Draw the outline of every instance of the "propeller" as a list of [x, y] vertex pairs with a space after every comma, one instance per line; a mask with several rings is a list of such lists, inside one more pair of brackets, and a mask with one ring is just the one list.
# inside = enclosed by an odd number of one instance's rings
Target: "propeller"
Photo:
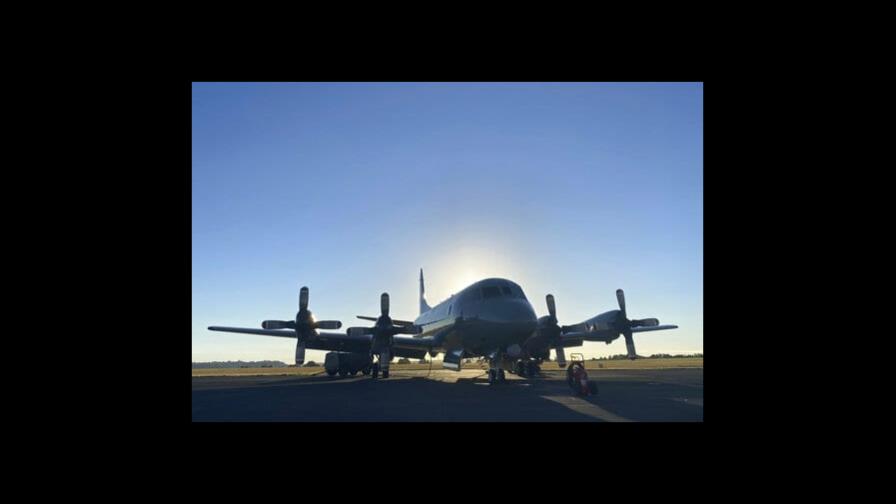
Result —
[[281, 320], [266, 320], [262, 322], [262, 328], [267, 329], [294, 329], [297, 337], [296, 351], [295, 355], [296, 365], [300, 365], [304, 363], [305, 351], [305, 341], [316, 334], [316, 329], [338, 329], [342, 327], [342, 322], [334, 320], [326, 320], [316, 321], [311, 312], [307, 309], [309, 298], [309, 291], [308, 287], [304, 286], [300, 288], [299, 305], [299, 309], [294, 320], [285, 321]]
[[[418, 334], [422, 331], [422, 327], [412, 324], [397, 324], [389, 316], [390, 299], [388, 293], [381, 293], [381, 316], [377, 318], [374, 327], [352, 327], [347, 330], [348, 335], [372, 335], [371, 346], [371, 354], [378, 354], [380, 366], [384, 373], [384, 377], [388, 376], [389, 363], [394, 354], [392, 350], [394, 344], [393, 337], [397, 334]], [[363, 319], [372, 319], [372, 317], [357, 316]]]
[[538, 319], [538, 334], [547, 342], [548, 346], [553, 346], [557, 354], [557, 361], [560, 368], [565, 367], [566, 363], [565, 353], [561, 338], [564, 329], [559, 326], [556, 314], [555, 300], [552, 294], [547, 294], [546, 299], [549, 315]]
[[633, 360], [637, 357], [631, 329], [635, 327], [650, 326], [656, 326], [660, 324], [657, 318], [637, 319], [631, 320], [627, 318], [624, 291], [621, 289], [617, 289], [616, 294], [617, 299], [620, 309], [617, 316], [614, 328], [624, 336], [626, 345], [628, 358]]
[[[538, 345], [544, 344], [555, 349], [559, 367], [565, 367], [566, 361], [562, 340], [562, 334], [584, 330], [589, 331], [602, 330], [609, 330], [616, 334], [622, 334], [625, 339], [628, 358], [633, 359], [637, 358], [632, 333], [632, 328], [658, 326], [660, 320], [653, 318], [628, 320], [627, 316], [625, 298], [623, 289], [617, 289], [616, 294], [619, 310], [613, 310], [597, 316], [584, 323], [571, 326], [560, 326], [557, 319], [555, 301], [553, 295], [547, 294], [546, 299], [549, 315], [538, 319], [538, 330], [539, 340], [545, 342]], [[613, 335], [611, 340], [619, 336]]]

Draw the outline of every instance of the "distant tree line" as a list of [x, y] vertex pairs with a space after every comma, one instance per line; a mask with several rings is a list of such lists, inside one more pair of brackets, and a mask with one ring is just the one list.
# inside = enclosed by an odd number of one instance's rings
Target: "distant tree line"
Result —
[[[668, 354], [660, 353], [658, 354], [653, 354], [649, 356], [644, 356], [638, 355], [637, 357], [641, 359], [658, 359], [681, 358], [703, 358], [703, 353], [687, 354]], [[628, 359], [627, 354], [618, 354], [604, 357], [592, 358], [590, 360], [594, 361], [605, 360], [621, 360]]]
[[[286, 367], [294, 367], [281, 361], [272, 361], [268, 360], [258, 361], [243, 361], [238, 361], [193, 362], [191, 367], [195, 369], [216, 368], [248, 368], [269, 367], [273, 368]], [[637, 355], [639, 359], [699, 358], [703, 358], [703, 353], [687, 354], [670, 354], [661, 353], [648, 356]], [[610, 356], [591, 358], [590, 361], [617, 360], [624, 360], [629, 358], [626, 354], [617, 354]], [[316, 367], [321, 365], [312, 361], [304, 363], [304, 367]], [[398, 358], [398, 364], [409, 364], [411, 359], [403, 358]], [[473, 363], [474, 359], [463, 359], [463, 363]], [[427, 363], [425, 359], [421, 359], [420, 363]]]
[[230, 361], [196, 362], [192, 362], [192, 368], [197, 369], [214, 368], [218, 368], [263, 367], [285, 367], [289, 366], [285, 362], [277, 361], [264, 360], [262, 361]]

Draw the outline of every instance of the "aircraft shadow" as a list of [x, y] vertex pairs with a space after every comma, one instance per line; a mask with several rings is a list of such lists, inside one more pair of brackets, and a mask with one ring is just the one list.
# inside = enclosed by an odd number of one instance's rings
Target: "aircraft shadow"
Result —
[[514, 379], [494, 386], [488, 385], [486, 375], [460, 378], [454, 382], [431, 379], [425, 376], [401, 377], [376, 380], [360, 375], [343, 379], [322, 375], [284, 378], [256, 377], [252, 380], [204, 380], [199, 385], [194, 381], [192, 396], [192, 417], [194, 421], [338, 421], [364, 422], [389, 421], [485, 422], [500, 421], [703, 421], [702, 394], [702, 369], [698, 375], [693, 374], [674, 379], [661, 379], [639, 375], [603, 380], [598, 376], [598, 395], [588, 397], [575, 397], [564, 381], [544, 377], [524, 380]]
[[326, 376], [312, 376], [203, 388], [194, 386], [192, 393], [192, 420], [197, 421], [346, 421], [356, 422], [379, 421], [431, 421], [446, 422], [461, 421], [480, 422], [503, 421], [596, 421], [593, 417], [573, 411], [562, 405], [530, 393], [527, 387], [510, 384], [489, 386], [486, 379], [459, 380], [453, 383], [418, 377], [397, 379], [373, 380], [368, 377], [336, 379]]

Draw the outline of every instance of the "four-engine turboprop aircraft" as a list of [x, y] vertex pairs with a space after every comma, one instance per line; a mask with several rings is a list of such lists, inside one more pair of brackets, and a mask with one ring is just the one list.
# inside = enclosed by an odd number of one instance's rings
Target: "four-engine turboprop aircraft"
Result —
[[294, 321], [265, 320], [261, 329], [210, 326], [208, 330], [297, 338], [296, 365], [304, 363], [305, 348], [360, 353], [378, 360], [372, 367], [372, 377], [376, 378], [381, 370], [384, 379], [388, 377], [390, 360], [394, 357], [423, 358], [427, 352], [432, 356], [444, 352], [443, 367], [460, 371], [462, 359], [479, 356], [487, 358], [489, 365], [489, 383], [504, 381], [506, 370], [522, 376], [532, 376], [538, 373], [540, 363], [547, 359], [552, 348], [556, 351], [559, 367], [566, 365], [564, 348], [582, 345], [584, 341], [602, 341], [608, 344], [621, 336], [625, 339], [628, 357], [636, 359], [633, 333], [678, 328], [674, 325], [660, 325], [656, 318], [628, 319], [623, 289], [615, 291], [620, 309], [608, 311], [574, 325], [559, 325], [553, 295], [546, 296], [549, 315], [537, 319], [533, 308], [518, 284], [506, 279], [490, 278], [476, 282], [433, 307], [426, 303], [422, 268], [420, 274], [420, 314], [413, 322], [393, 319], [389, 315], [389, 294], [381, 294], [381, 315], [377, 317], [357, 316], [361, 319], [376, 321], [373, 327], [350, 327], [345, 333], [319, 332], [318, 329], [340, 329], [340, 321], [316, 321], [308, 308], [308, 287], [301, 287], [298, 312]]

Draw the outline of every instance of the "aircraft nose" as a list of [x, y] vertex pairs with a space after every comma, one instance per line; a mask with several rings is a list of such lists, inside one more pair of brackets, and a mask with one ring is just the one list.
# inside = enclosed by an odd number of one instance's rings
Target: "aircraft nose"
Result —
[[493, 321], [503, 323], [526, 324], [535, 324], [537, 320], [536, 315], [531, 305], [527, 302], [521, 302], [518, 300], [507, 300], [494, 307], [494, 309], [490, 315]]

